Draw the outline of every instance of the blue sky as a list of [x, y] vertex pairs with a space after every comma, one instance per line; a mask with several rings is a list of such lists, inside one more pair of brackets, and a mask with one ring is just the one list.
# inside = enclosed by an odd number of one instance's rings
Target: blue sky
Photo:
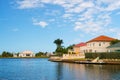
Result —
[[56, 46], [53, 42], [54, 40], [58, 38], [63, 39], [65, 47], [69, 45], [87, 41], [97, 36], [101, 35], [105, 35], [116, 38], [120, 39], [120, 0], [0, 0], [0, 52], [5, 51], [16, 52], [20, 52], [26, 50], [31, 50], [35, 52], [41, 51], [48, 52], [52, 52], [55, 50]]

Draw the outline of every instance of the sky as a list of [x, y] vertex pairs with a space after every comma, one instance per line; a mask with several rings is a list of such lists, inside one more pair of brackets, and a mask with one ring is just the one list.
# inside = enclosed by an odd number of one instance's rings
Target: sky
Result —
[[64, 43], [62, 45], [66, 47], [72, 44], [76, 44], [81, 42], [85, 42], [91, 39], [101, 35], [104, 35], [119, 39], [120, 39], [120, 0], [0, 0], [0, 53], [4, 51], [15, 52], [20, 52], [26, 50], [30, 50], [34, 52], [40, 52], [38, 51], [48, 52], [52, 52], [56, 49], [56, 45], [52, 42], [55, 40], [59, 38], [63, 40]]

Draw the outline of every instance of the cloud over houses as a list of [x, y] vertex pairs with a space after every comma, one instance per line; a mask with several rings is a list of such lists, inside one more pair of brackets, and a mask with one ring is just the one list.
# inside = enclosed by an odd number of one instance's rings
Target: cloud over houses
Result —
[[33, 25], [39, 26], [43, 28], [44, 28], [49, 24], [47, 22], [43, 21], [38, 21], [37, 19], [33, 18], [32, 21], [33, 21]]
[[[120, 9], [120, 0], [89, 0], [21, 0], [17, 0], [16, 2], [18, 6], [17, 5], [18, 9], [30, 9], [39, 8], [37, 9], [45, 8], [49, 5], [46, 4], [62, 7], [61, 8], [59, 11], [61, 12], [61, 15], [58, 15], [58, 18], [64, 20], [62, 21], [67, 20], [67, 22], [73, 23], [73, 30], [78, 31], [83, 31], [85, 33], [94, 34], [98, 33], [99, 34], [103, 33], [107, 33], [111, 32], [110, 28], [115, 29], [114, 27], [110, 25], [110, 24], [114, 23], [112, 21], [112, 17], [113, 13], [115, 13], [119, 15], [119, 13], [120, 12], [116, 11]], [[33, 22], [34, 25], [38, 25], [42, 27], [45, 27], [49, 24], [44, 21]], [[53, 10], [55, 9], [50, 9], [51, 12], [55, 11]], [[46, 9], [46, 10], [50, 10], [48, 9], [50, 8]], [[44, 12], [46, 15], [46, 11]], [[118, 34], [120, 33], [115, 33]], [[107, 28], [107, 32], [106, 30]]]

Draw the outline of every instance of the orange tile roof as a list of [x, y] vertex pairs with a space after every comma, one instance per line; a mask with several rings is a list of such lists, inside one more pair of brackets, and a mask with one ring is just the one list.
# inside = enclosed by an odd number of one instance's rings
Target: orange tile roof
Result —
[[116, 39], [106, 36], [103, 35], [99, 36], [93, 39], [88, 41], [87, 43], [90, 42], [100, 41], [109, 42], [113, 40], [114, 40]]
[[74, 47], [81, 47], [86, 45], [86, 43], [82, 42], [80, 43], [75, 45]]

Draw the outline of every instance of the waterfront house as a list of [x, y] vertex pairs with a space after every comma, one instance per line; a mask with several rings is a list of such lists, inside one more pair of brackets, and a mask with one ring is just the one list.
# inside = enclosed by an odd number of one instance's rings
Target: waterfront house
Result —
[[26, 50], [28, 51], [24, 51], [19, 54], [19, 57], [35, 57], [35, 55], [32, 51]]
[[13, 54], [13, 57], [18, 57], [17, 54]]
[[81, 53], [81, 48], [87, 45], [85, 44], [87, 43], [82, 42], [78, 44], [77, 43], [74, 47], [73, 45], [73, 49], [74, 53], [79, 54]]
[[88, 52], [91, 53], [92, 52], [93, 53], [104, 52], [108, 52], [108, 51], [107, 47], [110, 46], [110, 42], [113, 40], [114, 40], [116, 39], [106, 36], [103, 35], [99, 36], [86, 42], [86, 46], [82, 49], [81, 47], [81, 52], [88, 53]]
[[69, 49], [68, 52], [70, 54], [80, 54], [81, 52], [80, 53], [80, 48], [86, 45], [86, 43], [82, 42], [73, 46], [73, 49]]
[[86, 46], [86, 43], [82, 42], [73, 46], [73, 49], [69, 49], [68, 52], [68, 54], [63, 54], [63, 59], [70, 59], [81, 58], [85, 58], [84, 54], [81, 52], [80, 51], [81, 47]]
[[108, 52], [108, 51], [107, 47], [110, 46], [111, 41], [115, 40], [116, 39], [106, 36], [103, 35], [99, 36], [90, 40], [85, 43], [82, 43], [84, 42], [75, 45], [72, 50], [68, 51], [69, 53], [70, 51], [76, 54], [65, 54], [64, 53], [63, 58], [66, 59], [74, 58], [72, 59], [77, 58], [84, 58], [85, 57], [84, 53], [97, 53], [104, 52]]
[[120, 52], [120, 42], [117, 43], [107, 47], [108, 51], [111, 52]]

